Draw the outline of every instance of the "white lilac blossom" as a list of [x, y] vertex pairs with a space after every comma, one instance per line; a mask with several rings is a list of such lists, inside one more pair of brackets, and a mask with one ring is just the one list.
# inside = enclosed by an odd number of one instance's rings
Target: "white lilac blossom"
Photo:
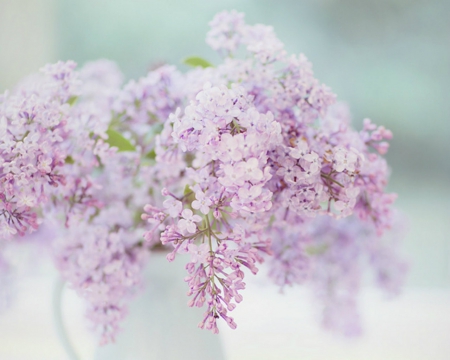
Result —
[[63, 278], [88, 304], [87, 316], [100, 333], [101, 344], [113, 341], [127, 310], [127, 302], [142, 285], [141, 274], [152, 250], [168, 249], [167, 260], [174, 261], [178, 253], [191, 255], [186, 266], [189, 306], [204, 307], [206, 311], [198, 326], [218, 333], [217, 319], [222, 319], [233, 329], [237, 325], [229, 314], [243, 299], [246, 272], [258, 273], [260, 263], [270, 256], [270, 277], [280, 286], [303, 284], [312, 288], [324, 310], [323, 322], [326, 327], [346, 333], [359, 332], [356, 298], [362, 266], [369, 263], [375, 270], [376, 282], [390, 293], [398, 292], [405, 267], [390, 244], [379, 237], [394, 224], [392, 205], [396, 196], [385, 192], [389, 171], [386, 161], [380, 156], [386, 153], [392, 132], [365, 119], [361, 132], [351, 129], [348, 110], [329, 89], [314, 77], [311, 64], [304, 55], [288, 55], [271, 26], [246, 25], [243, 14], [233, 11], [219, 13], [212, 21], [206, 42], [223, 57], [223, 62], [215, 67], [201, 67], [182, 73], [172, 66], [164, 65], [151, 71], [145, 76], [122, 85], [123, 76], [114, 63], [104, 60], [87, 64], [78, 71], [72, 61], [45, 66], [40, 75], [32, 76], [15, 90], [0, 96], [0, 242], [29, 234], [45, 221], [53, 227], [52, 246], [55, 263]]

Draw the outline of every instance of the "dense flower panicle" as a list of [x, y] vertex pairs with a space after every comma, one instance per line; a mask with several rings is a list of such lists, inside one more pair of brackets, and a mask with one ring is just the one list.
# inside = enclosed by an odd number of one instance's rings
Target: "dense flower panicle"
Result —
[[70, 100], [70, 98], [79, 94], [81, 82], [78, 73], [74, 71], [77, 65], [75, 62], [71, 61], [64, 62], [60, 61], [54, 64], [48, 64], [40, 70], [46, 75], [52, 79], [44, 84], [44, 89], [51, 94], [53, 98], [59, 99], [60, 103], [65, 103]]
[[223, 57], [223, 63], [215, 67], [197, 68], [183, 74], [173, 66], [163, 65], [137, 81], [131, 80], [122, 87], [123, 76], [114, 63], [104, 60], [87, 64], [78, 71], [74, 62], [60, 62], [44, 67], [41, 74], [28, 78], [13, 92], [0, 95], [0, 242], [31, 232], [43, 221], [53, 221], [56, 234], [53, 244], [55, 262], [63, 277], [88, 303], [88, 317], [100, 331], [102, 343], [112, 342], [126, 313], [127, 301], [141, 285], [141, 273], [153, 246], [171, 249], [166, 259], [173, 261], [178, 254], [189, 254], [191, 260], [186, 264], [189, 305], [207, 308], [198, 326], [218, 333], [217, 319], [222, 319], [233, 329], [237, 327], [230, 313], [243, 299], [246, 273], [256, 274], [266, 255], [271, 256], [269, 276], [280, 286], [304, 284], [312, 288], [323, 307], [323, 323], [328, 328], [350, 334], [359, 332], [356, 298], [363, 264], [374, 267], [376, 282], [391, 294], [396, 293], [406, 269], [389, 243], [379, 237], [394, 224], [392, 205], [396, 196], [385, 192], [389, 170], [384, 158], [392, 132], [365, 119], [360, 133], [352, 129], [348, 107], [338, 102], [330, 89], [314, 77], [311, 64], [304, 55], [288, 55], [271, 26], [245, 24], [243, 14], [233, 11], [219, 13], [211, 22], [206, 42]]
[[[109, 227], [102, 224], [88, 224], [82, 220], [55, 243], [55, 248], [57, 255], [57, 265], [62, 275], [79, 294], [88, 301], [89, 305], [87, 315], [96, 327], [100, 327], [102, 344], [113, 341], [119, 328], [119, 323], [126, 314], [126, 301], [133, 292], [131, 290], [140, 284], [142, 267], [146, 259], [142, 257], [147, 253], [142, 250], [143, 244], [135, 241], [137, 234], [121, 229], [116, 232], [111, 231]], [[118, 206], [119, 213], [116, 218], [126, 209]], [[116, 208], [109, 213], [117, 212]]]
[[332, 241], [329, 233], [322, 228], [318, 230], [319, 234], [315, 234], [314, 239], [322, 248], [326, 247], [326, 251], [321, 254], [319, 249], [312, 276], [312, 286], [323, 307], [323, 325], [331, 330], [335, 330], [348, 335], [353, 335], [357, 334], [361, 331], [356, 304], [356, 296], [359, 289], [361, 273], [360, 269], [361, 255], [362, 250], [357, 242], [358, 238], [346, 227], [344, 231], [340, 231], [339, 226], [343, 223], [341, 222], [338, 227], [329, 229], [332, 235]]
[[117, 64], [109, 60], [104, 59], [86, 63], [79, 71], [79, 75], [81, 82], [81, 91], [84, 98], [96, 98], [96, 102], [98, 102], [100, 98], [105, 99], [110, 105], [114, 102], [119, 94], [121, 85], [123, 84], [124, 77], [117, 65]]
[[95, 203], [83, 203], [82, 198], [83, 192], [74, 197], [78, 206], [84, 206], [84, 211], [72, 212], [67, 229], [61, 229], [61, 233], [54, 244], [54, 254], [57, 265], [63, 277], [89, 304], [87, 315], [95, 327], [99, 328], [101, 335], [101, 344], [114, 341], [120, 322], [126, 314], [127, 302], [141, 285], [141, 273], [149, 253], [149, 248], [141, 239], [140, 221], [135, 218], [143, 206], [142, 191], [136, 182], [140, 180], [135, 176], [138, 158], [135, 153], [112, 152], [106, 157], [99, 156], [102, 166], [98, 168], [95, 178], [91, 178], [90, 188], [84, 194], [88, 202], [95, 197]]
[[[241, 297], [240, 293], [228, 293], [228, 289], [238, 278], [240, 290], [244, 287], [242, 265], [256, 274], [261, 250], [275, 254], [270, 275], [280, 287], [297, 283], [311, 283], [321, 298], [324, 309], [324, 324], [328, 327], [346, 333], [358, 333], [357, 311], [355, 307], [360, 268], [359, 262], [353, 262], [352, 257], [363, 255], [373, 263], [384, 263], [383, 250], [374, 255], [375, 247], [362, 246], [356, 239], [361, 235], [371, 240], [366, 243], [381, 243], [377, 236], [391, 227], [391, 205], [396, 196], [385, 192], [388, 174], [386, 163], [373, 149], [383, 155], [387, 149], [385, 141], [393, 137], [390, 132], [365, 120], [363, 130], [359, 133], [351, 128], [348, 109], [342, 104], [335, 104], [335, 95], [313, 76], [312, 67], [304, 55], [288, 56], [271, 28], [262, 25], [250, 26], [244, 23], [243, 14], [224, 12], [213, 18], [206, 42], [224, 57], [224, 63], [212, 69], [195, 70], [197, 91], [183, 109], [170, 117], [170, 127], [157, 140], [165, 143], [164, 157], [156, 157], [157, 164], [166, 158], [184, 160], [186, 169], [174, 183], [173, 192], [164, 191], [164, 207], [150, 208], [145, 217], [153, 229], [145, 234], [147, 239], [154, 237], [157, 229], [162, 229], [161, 242], [175, 248], [168, 256], [169, 261], [173, 261], [177, 253], [190, 253], [193, 261], [187, 265], [190, 306], [206, 305], [207, 311], [199, 326], [217, 332], [216, 319], [221, 317], [234, 329], [235, 324], [224, 309], [232, 310]], [[346, 228], [336, 224], [354, 224], [355, 229], [345, 233]], [[266, 233], [271, 236], [271, 251], [268, 247], [269, 240], [261, 240]], [[336, 284], [336, 289], [326, 290], [327, 284]], [[396, 255], [385, 261], [395, 263]], [[240, 271], [229, 273], [226, 268]], [[341, 319], [339, 313], [349, 315]]]
[[[86, 94], [82, 94], [73, 108], [73, 114], [80, 120], [81, 130], [85, 132], [87, 140], [83, 143], [74, 143], [72, 171], [70, 179], [74, 182], [67, 188], [66, 203], [70, 207], [64, 211], [70, 219], [66, 223], [70, 229], [64, 231], [55, 245], [55, 260], [63, 276], [68, 282], [89, 303], [87, 315], [94, 326], [100, 330], [102, 344], [114, 341], [120, 322], [126, 314], [128, 301], [141, 285], [141, 274], [149, 253], [149, 246], [143, 243], [140, 214], [142, 208], [148, 200], [149, 187], [144, 185], [152, 175], [141, 170], [141, 154], [136, 151], [124, 151], [108, 143], [112, 109], [120, 92], [121, 77], [112, 65], [109, 74], [105, 72], [94, 78], [90, 78], [91, 84], [86, 83]], [[117, 114], [115, 127], [124, 127], [137, 142], [142, 142], [145, 135], [133, 131], [133, 127], [120, 123], [122, 114]], [[99, 105], [95, 114], [88, 113], [92, 103]], [[94, 69], [97, 64], [89, 64]], [[95, 93], [89, 90], [96, 88]]]
[[[216, 321], [220, 317], [232, 328], [237, 328], [233, 318], [228, 315], [243, 298], [239, 291], [245, 289], [243, 268], [249, 269], [252, 273], [256, 274], [258, 270], [256, 264], [262, 261], [261, 252], [269, 253], [269, 244], [268, 240], [263, 239], [261, 234], [257, 232], [250, 233], [245, 231], [241, 224], [232, 229], [225, 219], [228, 215], [225, 210], [226, 204], [223, 195], [217, 199], [211, 196], [209, 200], [215, 210], [201, 215], [194, 215], [192, 209], [186, 208], [179, 214], [181, 206], [198, 201], [190, 198], [205, 198], [203, 192], [198, 185], [196, 191], [191, 192], [181, 200], [170, 201], [170, 197], [164, 204], [170, 204], [170, 209], [176, 209], [172, 215], [178, 215], [179, 220], [171, 225], [166, 226], [161, 235], [162, 244], [173, 246], [174, 250], [167, 257], [169, 261], [173, 261], [177, 253], [189, 253], [192, 259], [186, 266], [189, 275], [185, 279], [189, 287], [188, 295], [192, 297], [188, 304], [192, 306], [202, 307], [206, 304], [207, 308], [203, 319], [199, 324], [199, 328], [205, 328], [215, 333], [219, 332]], [[156, 214], [148, 219], [154, 220], [162, 213], [157, 209], [147, 207], [148, 214]], [[202, 242], [197, 246], [196, 241]]]
[[0, 235], [2, 239], [9, 239], [16, 234], [21, 235], [37, 229], [38, 221], [36, 209], [59, 190], [54, 188], [60, 188], [66, 184], [66, 178], [63, 169], [67, 155], [66, 144], [71, 136], [67, 126], [69, 106], [66, 102], [76, 93], [79, 85], [77, 76], [73, 72], [74, 63], [68, 62], [45, 67], [43, 71], [47, 76], [38, 76], [27, 86], [28, 82], [24, 82], [15, 92], [3, 97], [0, 107], [0, 185], [1, 189], [0, 204]]
[[126, 125], [131, 128], [139, 135], [145, 134], [149, 129], [149, 125], [153, 123], [161, 124], [168, 118], [169, 114], [175, 111], [177, 107], [182, 104], [183, 96], [184, 79], [181, 73], [173, 66], [164, 65], [150, 72], [144, 77], [137, 81], [132, 80], [126, 84], [114, 103], [114, 111], [125, 118]]
[[273, 227], [272, 231], [273, 235], [272, 249], [273, 257], [270, 262], [270, 266], [269, 275], [278, 286], [282, 289], [286, 286], [292, 286], [296, 284], [304, 284], [309, 277], [311, 269], [312, 262], [309, 255], [310, 243], [312, 242], [305, 230], [304, 225], [295, 227], [284, 221]]
[[226, 55], [236, 50], [240, 44], [241, 38], [241, 34], [245, 26], [244, 18], [244, 14], [238, 12], [234, 10], [230, 12], [224, 11], [216, 15], [212, 21], [209, 24], [211, 28], [207, 35], [206, 42], [211, 48], [218, 51], [222, 50], [226, 51]]
[[322, 311], [322, 322], [326, 328], [350, 335], [356, 335], [361, 331], [361, 327], [357, 302], [357, 298], [362, 278], [364, 266], [369, 267], [374, 274], [376, 284], [389, 295], [398, 293], [404, 280], [407, 267], [405, 261], [400, 258], [394, 237], [399, 236], [399, 228], [383, 239], [379, 239], [369, 224], [360, 222], [357, 217], [352, 216], [345, 219], [337, 220], [330, 218], [319, 217], [303, 223], [299, 226], [298, 219], [288, 217], [283, 227], [274, 226], [273, 231], [278, 240], [277, 245], [272, 246], [274, 255], [271, 260], [269, 275], [276, 283], [282, 287], [296, 283], [301, 283], [312, 288]]
[[[114, 64], [105, 60], [95, 63], [90, 63], [77, 72], [73, 62], [48, 65], [43, 70], [44, 76], [35, 76], [21, 84], [15, 92], [3, 97], [0, 107], [1, 131], [1, 164], [0, 228], [3, 238], [9, 239], [15, 235], [22, 235], [37, 228], [39, 222], [50, 216], [62, 219], [54, 247], [54, 256], [63, 277], [82, 296], [88, 301], [91, 320], [102, 328], [103, 342], [112, 341], [118, 328], [118, 323], [125, 313], [127, 295], [131, 295], [140, 281], [140, 273], [148, 252], [148, 246], [144, 246], [140, 238], [142, 230], [137, 230], [140, 222], [135, 220], [147, 200], [142, 194], [149, 191], [140, 185], [146, 181], [137, 173], [141, 159], [137, 152], [124, 153], [108, 143], [108, 133], [111, 121], [112, 108], [120, 92], [122, 76]], [[101, 250], [102, 245], [111, 250], [110, 254]], [[97, 234], [100, 239], [91, 238], [92, 234]], [[92, 243], [99, 243], [98, 248]]]

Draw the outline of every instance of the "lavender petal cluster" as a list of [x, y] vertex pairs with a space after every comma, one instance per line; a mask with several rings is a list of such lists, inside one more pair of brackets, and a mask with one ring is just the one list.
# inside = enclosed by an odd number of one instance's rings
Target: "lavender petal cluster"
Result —
[[353, 130], [347, 105], [336, 101], [336, 94], [314, 77], [311, 64], [303, 54], [296, 56], [288, 54], [271, 26], [246, 24], [243, 14], [232, 11], [219, 13], [211, 22], [206, 41], [224, 60], [215, 67], [198, 67], [184, 73], [169, 65], [159, 66], [141, 78], [123, 83], [123, 76], [113, 62], [102, 60], [87, 64], [78, 70], [72, 61], [49, 65], [0, 98], [0, 245], [21, 237], [33, 241], [29, 234], [36, 231], [39, 237], [42, 222], [53, 228], [52, 237], [45, 236], [51, 247], [56, 266], [63, 278], [88, 304], [87, 316], [97, 330], [102, 344], [114, 341], [127, 310], [127, 303], [143, 285], [142, 273], [153, 251], [167, 251], [167, 260], [174, 261], [179, 254], [188, 254], [187, 272], [188, 305], [206, 309], [198, 327], [217, 333], [220, 318], [233, 329], [238, 326], [230, 314], [242, 300], [248, 273], [257, 274], [263, 261], [268, 260], [269, 278], [281, 287], [302, 284], [311, 288], [323, 310], [322, 322], [327, 328], [349, 334], [360, 332], [357, 295], [364, 266], [372, 268], [377, 284], [391, 294], [399, 292], [407, 267], [397, 252], [395, 243], [382, 236], [397, 226], [393, 205], [396, 195], [385, 192], [390, 170], [384, 158], [392, 132], [365, 119], [361, 131]]
[[[159, 236], [162, 244], [173, 246], [167, 260], [173, 261], [177, 254], [190, 254], [191, 260], [186, 266], [190, 299], [189, 306], [205, 307], [205, 314], [198, 326], [218, 333], [217, 320], [222, 318], [232, 329], [237, 326], [229, 314], [242, 299], [245, 272], [257, 273], [260, 264], [265, 257], [271, 256], [270, 277], [282, 287], [299, 283], [310, 284], [322, 301], [324, 312], [323, 322], [329, 328], [346, 333], [356, 333], [359, 325], [356, 302], [360, 265], [354, 259], [361, 257], [371, 264], [392, 263], [396, 271], [380, 270], [386, 275], [380, 284], [391, 290], [398, 287], [405, 272], [405, 265], [392, 251], [388, 261], [381, 260], [387, 254], [377, 246], [383, 233], [391, 228], [393, 219], [392, 205], [396, 195], [385, 193], [389, 172], [386, 162], [381, 156], [386, 153], [391, 132], [366, 120], [362, 131], [358, 132], [351, 127], [349, 112], [344, 104], [336, 103], [336, 96], [314, 77], [311, 64], [304, 55], [289, 56], [271, 27], [245, 24], [243, 15], [235, 12], [222, 12], [213, 19], [206, 42], [223, 57], [223, 63], [214, 68], [197, 69], [188, 77], [191, 87], [197, 87], [186, 104], [169, 117], [170, 128], [158, 136], [157, 142], [167, 146], [159, 149], [157, 161], [167, 158], [184, 159], [185, 167], [176, 180], [161, 191], [166, 198], [162, 206], [147, 205], [144, 217], [152, 226], [145, 236], [148, 241]], [[358, 239], [363, 235], [368, 246], [360, 246]], [[328, 284], [334, 284], [336, 291], [324, 291]]]

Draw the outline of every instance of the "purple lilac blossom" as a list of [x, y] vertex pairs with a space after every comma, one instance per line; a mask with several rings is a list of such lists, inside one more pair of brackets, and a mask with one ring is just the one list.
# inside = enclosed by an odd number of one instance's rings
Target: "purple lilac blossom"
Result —
[[357, 297], [363, 265], [374, 269], [376, 283], [390, 294], [398, 293], [406, 268], [392, 243], [380, 237], [396, 224], [392, 205], [397, 195], [385, 192], [390, 171], [384, 158], [392, 132], [365, 119], [360, 133], [351, 128], [349, 111], [328, 88], [314, 77], [311, 64], [304, 55], [288, 55], [271, 26], [246, 25], [243, 14], [234, 11], [219, 13], [211, 22], [206, 42], [224, 58], [216, 67], [196, 68], [184, 74], [172, 66], [164, 65], [122, 86], [123, 77], [115, 64], [106, 60], [89, 63], [79, 70], [72, 61], [48, 65], [38, 74], [21, 83], [17, 89], [0, 97], [0, 243], [35, 231], [43, 221], [53, 225], [52, 247], [55, 263], [63, 278], [88, 304], [87, 315], [99, 332], [101, 344], [114, 341], [127, 310], [127, 302], [142, 285], [141, 274], [151, 251], [162, 247], [169, 250], [168, 260], [173, 262], [178, 254], [190, 254], [190, 260], [186, 266], [189, 306], [206, 307], [199, 326], [218, 334], [217, 319], [223, 319], [233, 330], [237, 326], [230, 313], [243, 299], [245, 275], [258, 273], [260, 263], [270, 257], [270, 278], [282, 288], [298, 284], [310, 287], [322, 306], [324, 327], [348, 334], [360, 332]]
[[183, 161], [186, 168], [163, 194], [166, 198], [164, 208], [148, 205], [144, 217], [152, 226], [145, 236], [147, 240], [160, 236], [162, 244], [174, 247], [167, 260], [173, 261], [178, 253], [189, 253], [192, 261], [187, 264], [190, 306], [206, 306], [205, 315], [198, 326], [218, 333], [217, 319], [222, 318], [232, 329], [237, 326], [229, 314], [242, 299], [241, 291], [245, 288], [245, 269], [256, 274], [264, 253], [272, 255], [270, 276], [281, 287], [298, 283], [311, 285], [323, 306], [323, 324], [328, 328], [349, 334], [358, 333], [360, 329], [356, 298], [363, 259], [375, 268], [378, 283], [392, 292], [400, 284], [404, 268], [403, 263], [389, 246], [381, 247], [381, 235], [392, 226], [392, 204], [396, 196], [385, 192], [389, 172], [385, 160], [379, 156], [387, 151], [387, 142], [392, 136], [391, 132], [366, 120], [360, 133], [351, 128], [348, 109], [343, 104], [335, 102], [335, 95], [314, 77], [311, 64], [304, 55], [291, 56], [286, 53], [271, 27], [245, 24], [243, 15], [234, 11], [219, 13], [210, 23], [211, 29], [207, 36], [207, 43], [225, 59], [215, 68], [197, 69], [187, 75], [191, 88], [185, 106], [172, 114], [155, 142], [166, 145], [158, 150], [157, 163], [165, 164], [164, 159]]

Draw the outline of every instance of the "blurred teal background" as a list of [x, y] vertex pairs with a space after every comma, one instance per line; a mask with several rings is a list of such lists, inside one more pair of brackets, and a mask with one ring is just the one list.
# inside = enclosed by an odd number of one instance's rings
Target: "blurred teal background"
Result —
[[423, 287], [450, 287], [450, 90], [450, 1], [446, 0], [302, 0], [229, 0], [213, 1], [91, 0], [0, 0], [0, 92], [12, 86], [22, 77], [38, 69], [47, 62], [72, 59], [80, 63], [104, 57], [117, 61], [128, 77], [140, 77], [156, 62], [167, 62], [179, 65], [181, 59], [189, 55], [199, 55], [214, 63], [218, 58], [207, 46], [204, 40], [209, 21], [217, 11], [235, 9], [246, 13], [246, 22], [272, 25], [290, 53], [303, 52], [313, 63], [316, 76], [335, 91], [340, 99], [349, 103], [354, 116], [354, 126], [359, 127], [363, 118], [368, 117], [378, 124], [383, 124], [395, 133], [388, 159], [393, 170], [390, 190], [399, 193], [398, 206], [409, 218], [409, 231], [402, 247], [412, 265], [408, 285]]

